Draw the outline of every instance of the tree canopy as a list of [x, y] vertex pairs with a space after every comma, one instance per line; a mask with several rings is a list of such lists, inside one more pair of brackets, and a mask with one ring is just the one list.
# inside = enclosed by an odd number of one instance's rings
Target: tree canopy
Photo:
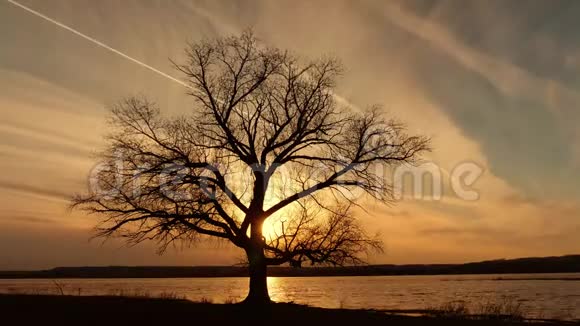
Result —
[[[102, 216], [98, 229], [99, 236], [121, 235], [134, 244], [150, 238], [159, 241], [161, 250], [176, 240], [192, 241], [203, 235], [224, 239], [247, 252], [252, 284], [265, 283], [265, 266], [286, 263], [299, 267], [304, 262], [342, 265], [362, 262], [361, 255], [371, 248], [380, 248], [380, 242], [366, 234], [351, 213], [358, 196], [352, 195], [357, 189], [382, 202], [392, 201], [392, 184], [383, 171], [404, 164], [414, 164], [429, 147], [429, 140], [422, 136], [409, 135], [404, 125], [385, 116], [378, 106], [360, 112], [336, 98], [336, 83], [343, 70], [339, 61], [329, 56], [307, 61], [287, 51], [260, 45], [250, 31], [239, 36], [200, 41], [186, 46], [186, 62], [174, 63], [188, 84], [187, 93], [193, 100], [192, 109], [180, 116], [164, 116], [155, 103], [143, 97], [129, 97], [112, 108], [107, 146], [100, 156], [101, 165], [93, 175], [91, 192], [75, 198], [73, 205]], [[277, 227], [266, 237], [261, 230], [266, 219], [278, 219]], [[264, 288], [257, 292], [263, 297]]]

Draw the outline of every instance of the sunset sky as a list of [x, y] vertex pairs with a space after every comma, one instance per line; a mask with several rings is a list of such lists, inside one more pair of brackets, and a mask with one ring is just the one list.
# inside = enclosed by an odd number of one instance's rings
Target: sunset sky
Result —
[[[270, 1], [52, 0], [20, 0], [21, 4], [177, 79], [182, 77], [170, 66], [169, 58], [180, 60], [186, 42], [223, 35], [237, 34], [250, 26], [263, 43], [284, 48], [309, 58], [331, 53], [341, 59], [347, 68], [337, 93], [358, 108], [380, 103], [389, 114], [406, 122], [412, 132], [431, 136], [433, 151], [427, 158], [442, 169], [444, 178], [460, 164], [468, 161], [482, 167], [485, 173], [474, 184], [480, 199], [468, 202], [446, 192], [441, 201], [406, 199], [389, 206], [371, 202], [359, 216], [369, 232], [380, 232], [385, 245], [385, 253], [371, 257], [372, 263], [445, 263], [528, 256], [542, 256], [580, 253], [580, 127], [580, 43], [578, 39], [580, 7], [579, 1], [314, 1]], [[93, 153], [103, 148], [107, 106], [128, 95], [143, 94], [156, 101], [167, 115], [195, 109], [182, 85], [5, 0], [0, 2], [0, 269], [38, 269], [59, 266], [100, 265], [200, 265], [231, 264], [237, 262], [241, 253], [223, 244], [201, 243], [195, 248], [175, 248], [158, 257], [151, 242], [128, 248], [118, 241], [89, 240], [97, 218], [68, 210], [68, 197], [87, 188], [87, 174], [95, 162]]]

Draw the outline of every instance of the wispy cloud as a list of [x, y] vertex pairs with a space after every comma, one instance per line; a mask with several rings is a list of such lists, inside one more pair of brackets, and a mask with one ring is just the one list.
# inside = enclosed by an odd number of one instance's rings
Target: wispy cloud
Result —
[[188, 84], [160, 70], [118, 50], [94, 38], [83, 33], [76, 29], [54, 19], [16, 1], [12, 0], [5, 0], [8, 2], [24, 10], [29, 13], [34, 15], [72, 33], [82, 38], [130, 61], [166, 78], [185, 87], [190, 87]]
[[0, 181], [0, 189], [16, 192], [37, 197], [41, 197], [47, 199], [59, 201], [69, 203], [71, 196], [71, 194], [65, 191], [58, 190], [54, 189], [44, 188], [18, 183], [4, 181]]
[[430, 43], [468, 69], [485, 78], [508, 96], [527, 98], [532, 98], [537, 101], [545, 103], [547, 108], [559, 110], [559, 106], [553, 106], [548, 100], [548, 94], [556, 88], [561, 97], [569, 99], [580, 99], [580, 93], [555, 80], [549, 80], [543, 79], [520, 67], [487, 54], [477, 49], [471, 47], [462, 42], [448, 30], [428, 18], [420, 17], [406, 10], [399, 4], [392, 3], [382, 8], [382, 14], [391, 23], [409, 33]]

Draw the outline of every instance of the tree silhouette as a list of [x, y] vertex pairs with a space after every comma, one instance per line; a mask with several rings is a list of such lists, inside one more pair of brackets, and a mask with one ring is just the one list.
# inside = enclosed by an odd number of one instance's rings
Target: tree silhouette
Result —
[[[361, 112], [352, 112], [332, 93], [343, 68], [337, 60], [330, 58], [306, 61], [282, 50], [260, 46], [250, 31], [240, 36], [207, 40], [187, 45], [186, 62], [173, 65], [183, 73], [189, 86], [188, 94], [196, 101], [190, 114], [178, 117], [164, 117], [155, 104], [142, 97], [131, 97], [113, 106], [110, 122], [113, 130], [107, 138], [107, 148], [101, 155], [101, 165], [93, 175], [91, 191], [74, 199], [73, 206], [103, 216], [97, 228], [99, 236], [121, 235], [134, 244], [150, 238], [159, 241], [161, 251], [176, 240], [192, 241], [204, 236], [225, 239], [245, 251], [249, 267], [250, 287], [247, 302], [259, 303], [270, 302], [266, 281], [268, 265], [288, 264], [299, 267], [304, 263], [341, 265], [358, 263], [369, 249], [380, 249], [380, 242], [367, 236], [353, 217], [350, 209], [359, 196], [352, 192], [358, 189], [385, 203], [392, 199], [392, 185], [383, 174], [385, 169], [416, 162], [422, 152], [428, 150], [428, 138], [406, 134], [404, 125], [384, 118], [378, 107]], [[278, 222], [268, 236], [263, 236], [263, 224], [269, 218]]]

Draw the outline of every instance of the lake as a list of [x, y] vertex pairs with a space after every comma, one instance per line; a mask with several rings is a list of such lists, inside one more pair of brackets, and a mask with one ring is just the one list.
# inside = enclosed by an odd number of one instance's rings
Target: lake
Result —
[[[269, 277], [268, 282], [272, 299], [276, 301], [298, 303], [330, 308], [424, 309], [459, 300], [463, 300], [473, 307], [490, 302], [501, 302], [505, 300], [521, 304], [524, 310], [530, 317], [568, 319], [580, 319], [580, 274], [528, 274], [417, 276], [306, 277]], [[154, 279], [14, 279], [0, 279], [0, 293], [61, 293], [73, 295], [152, 295], [175, 294], [193, 300], [207, 299], [217, 303], [242, 300], [247, 293], [248, 278], [158, 278]]]

